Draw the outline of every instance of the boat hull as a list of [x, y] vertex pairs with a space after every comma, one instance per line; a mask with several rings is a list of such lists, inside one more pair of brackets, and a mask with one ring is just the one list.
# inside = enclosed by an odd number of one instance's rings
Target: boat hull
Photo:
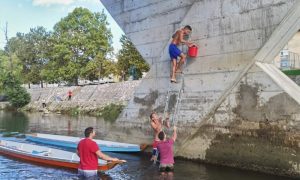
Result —
[[[80, 141], [79, 137], [77, 142], [71, 141], [62, 140], [56, 139], [52, 139], [43, 137], [39, 137], [36, 135], [28, 134], [30, 135], [26, 135], [26, 140], [31, 141], [36, 143], [40, 143], [60, 147], [74, 149], [78, 148], [77, 147], [77, 143]], [[102, 152], [140, 152], [141, 150], [141, 146], [129, 146], [125, 147], [114, 145], [116, 146], [109, 146], [102, 144], [97, 143], [97, 140], [95, 140]], [[62, 136], [57, 136], [60, 137], [64, 137]], [[53, 136], [52, 134], [51, 136]]]
[[26, 140], [31, 141], [37, 143], [45, 144], [61, 147], [73, 149], [76, 149], [77, 148], [77, 144], [72, 142], [62, 141], [58, 140], [54, 140], [42, 138], [32, 136], [28, 136], [27, 134], [26, 139]]
[[[9, 148], [5, 146], [1, 145], [0, 146], [0, 155], [4, 155], [15, 159], [33, 163], [48, 166], [50, 166], [62, 168], [77, 170], [79, 165], [79, 163], [77, 162], [72, 162], [72, 160], [64, 160], [53, 158], [51, 158], [47, 156], [44, 157], [42, 156], [33, 155], [27, 152], [21, 150], [17, 150], [13, 148]], [[101, 165], [98, 166], [98, 171], [106, 171], [113, 168], [114, 167], [118, 164], [120, 164], [120, 162], [109, 162], [109, 163]]]

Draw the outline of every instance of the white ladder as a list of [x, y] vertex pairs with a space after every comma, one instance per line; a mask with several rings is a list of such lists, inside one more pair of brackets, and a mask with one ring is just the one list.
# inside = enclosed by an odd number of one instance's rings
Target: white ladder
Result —
[[184, 91], [184, 85], [185, 87], [184, 80], [184, 74], [183, 72], [186, 67], [187, 59], [186, 59], [181, 70], [182, 71], [181, 76], [180, 89], [177, 91], [173, 90], [172, 87], [173, 87], [171, 82], [169, 82], [169, 85], [167, 93], [165, 106], [163, 116], [162, 123], [163, 125], [165, 118], [166, 120], [166, 114], [169, 110], [169, 106], [170, 96], [174, 93], [172, 92], [177, 92], [177, 98], [176, 103], [174, 107], [174, 113], [171, 119], [172, 124], [175, 125], [176, 125], [176, 121], [178, 118], [178, 113], [180, 110], [181, 104], [182, 94]]

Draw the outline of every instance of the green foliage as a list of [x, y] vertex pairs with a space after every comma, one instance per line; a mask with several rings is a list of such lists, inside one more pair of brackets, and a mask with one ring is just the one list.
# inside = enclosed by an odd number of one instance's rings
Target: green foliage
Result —
[[97, 110], [83, 110], [78, 107], [74, 107], [67, 109], [62, 109], [62, 113], [68, 114], [72, 116], [77, 116], [85, 114], [93, 116], [101, 117], [106, 121], [113, 122], [117, 119], [119, 115], [122, 111], [124, 107], [123, 105], [117, 104], [113, 104], [113, 103], [104, 107], [96, 109]]
[[20, 108], [26, 105], [30, 102], [30, 96], [24, 88], [20, 86], [16, 86], [15, 88], [11, 89], [10, 89], [6, 92], [7, 96], [8, 94], [9, 100], [12, 106], [16, 108]]
[[106, 77], [112, 74], [129, 76], [129, 68], [135, 66], [138, 78], [142, 76], [142, 72], [147, 72], [150, 68], [127, 37], [123, 35], [120, 40], [122, 44], [122, 48], [117, 56], [118, 60], [117, 62], [112, 61], [113, 50], [112, 45], [112, 36], [111, 31], [108, 27], [107, 18], [103, 11], [100, 13], [93, 13], [85, 8], [77, 8], [56, 23], [52, 32], [47, 31], [44, 27], [39, 26], [31, 29], [28, 33], [19, 33], [14, 37], [10, 38], [5, 47], [4, 51], [0, 51], [0, 82], [6, 73], [10, 72], [23, 83], [34, 84], [46, 82], [51, 83], [57, 83], [64, 81], [73, 84], [78, 84], [78, 78], [91, 80]]
[[51, 77], [54, 69], [58, 76], [52, 78], [77, 83], [77, 79], [80, 77], [88, 79], [96, 79], [97, 76], [103, 76], [99, 74], [100, 68], [108, 59], [106, 57], [112, 52], [113, 48], [111, 47], [112, 41], [112, 35], [110, 29], [107, 28], [108, 23], [107, 18], [103, 11], [100, 13], [93, 13], [84, 8], [76, 8], [73, 12], [69, 13], [67, 17], [61, 19], [54, 27], [54, 31], [51, 40], [53, 41], [52, 56], [54, 62], [50, 62], [46, 67], [44, 71], [42, 71], [43, 77]]
[[105, 121], [113, 122], [117, 119], [119, 115], [122, 111], [124, 106], [122, 105], [115, 104], [111, 104], [107, 106], [106, 106], [99, 112], [98, 116], [103, 117]]
[[28, 104], [29, 103], [31, 98], [29, 94], [26, 90], [25, 88], [21, 87], [21, 85], [19, 81], [10, 73], [9, 73], [5, 75], [5, 76], [2, 80], [2, 86], [4, 90], [4, 95], [5, 93], [8, 97], [9, 101], [12, 106], [16, 108], [20, 108]]
[[142, 72], [146, 72], [149, 71], [149, 66], [142, 57], [136, 49], [132, 43], [127, 37], [123, 35], [120, 40], [121, 44], [122, 44], [122, 48], [119, 52], [117, 58], [118, 59], [117, 66], [118, 71], [119, 75], [122, 75], [122, 72], [124, 72], [126, 77], [130, 76], [129, 75], [129, 69], [134, 66], [136, 67], [136, 71], [137, 75], [138, 78], [142, 77]]
[[29, 83], [40, 83], [42, 80], [41, 71], [46, 63], [49, 61], [49, 50], [50, 46], [49, 41], [50, 33], [46, 31], [45, 27], [37, 27], [35, 28], [31, 28], [29, 33], [25, 34], [19, 33], [18, 32], [16, 37], [11, 38], [6, 46], [7, 52], [14, 54], [20, 59], [22, 66], [22, 71], [23, 81]]
[[68, 113], [69, 114], [73, 116], [77, 116], [81, 114], [82, 113], [78, 107], [73, 107], [75, 108], [71, 108]]
[[7, 73], [11, 72], [15, 78], [20, 79], [22, 75], [21, 76], [22, 67], [21, 63], [17, 56], [14, 53], [11, 58], [10, 60], [9, 54], [2, 50], [0, 50], [0, 94], [3, 89], [3, 87], [1, 87], [2, 82], [3, 82], [5, 77]]

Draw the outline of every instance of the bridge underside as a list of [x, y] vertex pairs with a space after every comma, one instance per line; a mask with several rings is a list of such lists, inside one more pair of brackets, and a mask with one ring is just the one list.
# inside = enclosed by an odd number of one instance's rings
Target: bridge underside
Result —
[[[130, 127], [139, 127], [148, 132], [149, 128], [148, 117], [151, 111], [163, 112], [169, 85], [170, 62], [167, 49], [172, 33], [184, 25], [191, 25], [193, 29], [191, 39], [200, 45], [199, 56], [188, 60], [184, 73], [184, 91], [176, 123], [179, 128], [179, 141], [176, 145], [176, 155], [202, 160], [208, 162], [257, 170], [277, 174], [293, 176], [300, 176], [300, 143], [300, 105], [300, 88], [283, 73], [276, 68], [272, 63], [280, 51], [300, 28], [300, 2], [295, 0], [184, 0], [102, 0], [102, 2], [142, 55], [151, 66], [150, 71], [136, 90], [133, 97], [118, 120], [118, 125]], [[171, 113], [174, 112], [177, 93], [174, 93], [169, 104]], [[170, 86], [175, 92], [180, 89], [179, 84]], [[151, 133], [137, 135], [150, 137]], [[182, 81], [179, 74], [178, 80]]]

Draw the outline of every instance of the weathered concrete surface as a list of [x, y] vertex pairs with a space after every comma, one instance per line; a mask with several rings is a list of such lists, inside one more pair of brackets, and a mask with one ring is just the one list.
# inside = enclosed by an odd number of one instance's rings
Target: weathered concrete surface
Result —
[[289, 78], [291, 78], [299, 87], [300, 85], [300, 75], [290, 75]]
[[[148, 116], [151, 111], [155, 110], [159, 112], [163, 112], [169, 81], [169, 61], [167, 48], [172, 34], [175, 30], [187, 24], [193, 26], [193, 32], [191, 39], [200, 45], [199, 57], [195, 59], [189, 59], [185, 73], [185, 89], [177, 123], [179, 127], [179, 140], [176, 155], [201, 160], [208, 162], [290, 176], [300, 176], [300, 151], [299, 116], [300, 89], [291, 81], [284, 82], [286, 78], [283, 73], [275, 71], [268, 63], [272, 62], [291, 37], [300, 29], [300, 2], [295, 0], [179, 0], [101, 0], [105, 6], [137, 48], [141, 54], [151, 66], [151, 70], [140, 84], [118, 122], [121, 125], [129, 127], [137, 127], [149, 130]], [[173, 90], [178, 90], [180, 85], [172, 85]], [[258, 61], [260, 66], [255, 65]]]
[[295, 53], [300, 54], [300, 31], [299, 29], [298, 33], [296, 33], [294, 37], [288, 42], [287, 47], [289, 51]]
[[[82, 86], [84, 87], [78, 86], [65, 87], [45, 88], [30, 89], [26, 90], [31, 94], [31, 102], [25, 107], [28, 109], [38, 110], [42, 110], [42, 102], [46, 103], [48, 110], [53, 111], [58, 111], [69, 110], [72, 108], [78, 108], [81, 110], [92, 111], [113, 103], [118, 104], [122, 104], [126, 105], [129, 100], [133, 95], [134, 90], [138, 85], [141, 81], [128, 81], [124, 82], [110, 84], [92, 85]], [[69, 102], [67, 95], [69, 90], [73, 91], [73, 96]], [[61, 98], [61, 100], [57, 99]]]

